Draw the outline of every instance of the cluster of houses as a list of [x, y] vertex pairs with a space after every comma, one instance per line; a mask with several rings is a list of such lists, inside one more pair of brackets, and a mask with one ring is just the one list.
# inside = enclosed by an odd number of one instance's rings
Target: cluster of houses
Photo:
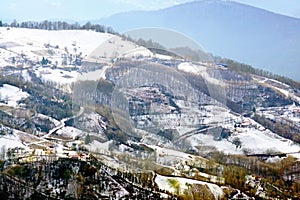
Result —
[[241, 118], [239, 119], [234, 121], [234, 130], [232, 132], [238, 133], [242, 133], [243, 132], [243, 128], [254, 128], [260, 131], [265, 131], [266, 129], [266, 128], [256, 123], [252, 120], [249, 118]]
[[29, 148], [23, 148], [19, 147], [11, 148], [7, 150], [7, 159], [13, 160], [17, 160], [16, 159], [20, 162], [30, 162], [39, 160], [43, 159], [47, 157], [50, 157], [54, 159], [64, 158], [68, 158], [78, 160], [87, 161], [91, 158], [89, 154], [83, 153], [79, 153], [63, 146], [57, 145], [55, 146], [50, 146], [43, 148], [37, 148], [33, 149]]
[[237, 119], [233, 122], [234, 126], [235, 127], [231, 128], [229, 132], [232, 133], [242, 133], [244, 128], [257, 128], [256, 126], [251, 119], [247, 118], [241, 118]]
[[241, 118], [241, 119], [235, 121], [234, 127], [236, 128], [239, 127], [243, 128], [252, 127], [253, 123], [251, 119], [247, 118], [243, 119], [245, 118]]

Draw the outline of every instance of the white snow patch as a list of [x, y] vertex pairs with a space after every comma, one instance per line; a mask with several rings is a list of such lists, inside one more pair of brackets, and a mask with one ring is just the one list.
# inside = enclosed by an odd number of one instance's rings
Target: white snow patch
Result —
[[186, 183], [191, 184], [207, 185], [211, 191], [214, 195], [215, 199], [217, 199], [221, 198], [223, 194], [223, 190], [217, 185], [201, 181], [197, 181], [197, 180], [183, 178], [177, 177], [169, 177], [158, 175], [157, 175], [155, 179], [155, 181], [160, 189], [169, 191], [170, 192], [175, 193], [175, 188], [171, 187], [168, 180], [173, 179], [175, 179], [179, 181], [180, 185], [180, 193], [183, 193], [184, 189], [190, 189], [188, 188]]
[[37, 117], [45, 120], [49, 120], [56, 126], [60, 125], [60, 121], [57, 120], [53, 118], [40, 113], [39, 113], [35, 116]]
[[174, 58], [171, 56], [159, 54], [155, 54], [157, 55], [153, 56], [159, 59], [166, 60], [170, 60]]
[[102, 78], [103, 79], [105, 79], [105, 72], [108, 67], [109, 69], [109, 66], [105, 66], [101, 69], [98, 69], [98, 70], [81, 73], [80, 73], [76, 71], [69, 71], [62, 69], [54, 69], [47, 67], [40, 67], [35, 70], [35, 73], [37, 77], [41, 78], [44, 82], [53, 83], [57, 88], [61, 89], [61, 85], [66, 87], [71, 86], [73, 82], [74, 83], [79, 80], [84, 81], [89, 80], [93, 81], [97, 81]]
[[22, 70], [22, 74], [21, 72], [23, 78], [26, 80], [24, 81], [31, 82], [31, 77], [29, 73], [28, 74], [28, 70]]
[[182, 71], [190, 73], [199, 74], [199, 67], [187, 62], [182, 62], [184, 63], [180, 63], [178, 66], [178, 69]]
[[23, 144], [22, 143], [19, 137], [18, 136], [14, 134], [10, 135], [6, 134], [8, 135], [1, 136], [0, 139], [0, 148], [2, 148], [2, 147], [6, 149], [11, 148], [20, 147], [25, 149], [28, 150], [29, 148]]
[[[273, 133], [268, 130], [262, 131], [252, 128], [243, 128], [241, 133], [237, 133], [228, 138], [228, 142], [226, 139], [219, 141], [214, 140], [213, 135], [206, 135], [200, 134], [190, 137], [189, 140], [193, 146], [200, 146], [202, 145], [207, 146], [211, 146], [216, 147], [219, 151], [223, 151], [224, 153], [233, 154], [243, 154], [245, 150], [250, 152], [248, 153], [265, 153], [270, 150], [276, 152], [288, 153], [293, 152], [300, 152], [300, 146], [292, 142], [291, 140], [285, 139]], [[235, 137], [240, 139], [242, 146], [241, 148], [236, 148], [236, 145], [232, 144], [231, 142]]]
[[109, 152], [109, 148], [112, 142], [113, 142], [112, 140], [102, 143], [98, 141], [95, 140], [93, 141], [89, 144], [84, 146], [90, 151], [93, 152], [103, 153], [104, 152]]
[[279, 92], [283, 94], [287, 97], [289, 97], [290, 92], [284, 89], [278, 88], [276, 86], [276, 88]]
[[76, 30], [67, 30], [53, 31], [32, 29], [20, 28], [11, 28], [8, 30], [4, 27], [0, 29], [2, 38], [0, 39], [0, 43], [11, 42], [17, 43], [19, 45], [9, 48], [14, 50], [19, 54], [23, 53], [28, 56], [32, 58], [38, 58], [38, 56], [31, 51], [40, 50], [44, 48], [44, 44], [50, 44], [52, 47], [57, 45], [63, 50], [66, 46], [70, 53], [76, 47], [78, 52], [82, 52], [83, 55], [89, 55], [95, 48], [103, 43], [113, 36], [113, 35], [106, 33], [99, 33], [94, 31]]
[[61, 135], [65, 137], [73, 138], [74, 139], [78, 136], [79, 136], [83, 135], [83, 131], [73, 127], [67, 126], [65, 127], [64, 127], [58, 130], [57, 133], [59, 135]]
[[0, 103], [0, 105], [3, 105], [13, 107], [17, 107], [18, 105], [18, 101], [19, 101], [28, 97], [29, 97], [29, 94], [27, 92], [23, 92], [20, 88], [7, 84], [4, 84], [3, 87], [0, 87], [0, 99], [1, 101], [5, 101], [5, 103]]
[[83, 81], [87, 80], [98, 81], [100, 79], [106, 79], [105, 72], [110, 66], [104, 66], [103, 68], [98, 70], [86, 72], [87, 73], [82, 73], [77, 75], [76, 80], [80, 80]]
[[78, 75], [78, 72], [74, 71], [68, 71], [60, 69], [56, 69], [46, 68], [40, 67], [35, 71], [36, 75], [44, 81], [47, 82], [51, 82], [61, 84], [68, 84], [73, 83]]

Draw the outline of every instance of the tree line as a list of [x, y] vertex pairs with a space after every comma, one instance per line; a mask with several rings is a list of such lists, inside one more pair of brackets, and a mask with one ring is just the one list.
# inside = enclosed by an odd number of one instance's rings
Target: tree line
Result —
[[10, 23], [4, 23], [0, 20], [0, 27], [6, 27], [27, 28], [32, 29], [53, 30], [92, 30], [97, 32], [108, 33], [119, 35], [119, 34], [110, 27], [105, 27], [107, 26], [97, 24], [93, 24], [89, 21], [82, 25], [77, 22], [71, 23], [69, 23], [65, 21], [51, 21], [45, 20], [40, 22], [36, 21], [29, 21], [19, 22], [16, 20], [14, 20]]
[[277, 121], [266, 118], [266, 117], [256, 114], [251, 118], [254, 120], [259, 123], [264, 127], [267, 128], [273, 132], [283, 137], [291, 140], [297, 143], [299, 143], [300, 141], [300, 135], [299, 128], [292, 123], [288, 123], [287, 121], [281, 120], [279, 121], [278, 119]]
[[240, 63], [236, 61], [230, 59], [218, 57], [219, 56], [214, 56], [214, 59], [216, 63], [220, 63], [227, 66], [230, 69], [237, 72], [247, 74], [252, 74], [265, 77], [267, 78], [274, 79], [283, 83], [290, 85], [290, 86], [299, 90], [300, 90], [300, 82], [295, 81], [292, 79], [281, 75], [275, 74], [271, 72], [261, 69], [257, 69], [251, 66], [251, 65]]
[[[242, 191], [254, 196], [249, 189], [245, 184], [245, 176], [251, 174], [258, 177], [262, 178], [262, 187], [267, 188], [267, 197], [280, 197], [280, 199], [286, 199], [289, 197], [294, 197], [298, 195], [300, 191], [299, 174], [299, 166], [300, 162], [296, 158], [289, 156], [281, 160], [274, 162], [267, 162], [256, 157], [249, 157], [242, 155], [230, 155], [215, 151], [211, 156], [214, 162], [221, 164], [224, 168], [222, 174], [223, 178], [225, 178], [225, 184], [241, 190]], [[281, 190], [281, 193], [278, 192]]]
[[147, 40], [141, 39], [143, 38], [135, 39], [131, 38], [129, 35], [121, 34], [116, 31], [111, 27], [98, 24], [94, 24], [89, 21], [84, 24], [81, 24], [77, 22], [71, 23], [69, 23], [65, 21], [53, 21], [45, 20], [40, 22], [36, 21], [29, 21], [19, 22], [16, 20], [14, 20], [10, 23], [3, 23], [1, 19], [0, 22], [0, 27], [9, 27], [22, 28], [37, 29], [53, 31], [62, 30], [90, 30], [103, 33], [108, 33], [119, 36], [126, 40], [133, 42], [141, 46], [147, 47], [148, 48], [152, 48], [154, 52], [157, 49], [165, 49], [165, 47], [164, 47], [158, 43], [151, 40], [151, 39]]

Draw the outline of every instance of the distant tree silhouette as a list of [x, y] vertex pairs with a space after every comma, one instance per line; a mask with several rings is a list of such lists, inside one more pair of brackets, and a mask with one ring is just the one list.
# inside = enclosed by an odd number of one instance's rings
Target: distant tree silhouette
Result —
[[90, 135], [88, 133], [85, 138], [85, 144], [89, 144], [91, 142]]

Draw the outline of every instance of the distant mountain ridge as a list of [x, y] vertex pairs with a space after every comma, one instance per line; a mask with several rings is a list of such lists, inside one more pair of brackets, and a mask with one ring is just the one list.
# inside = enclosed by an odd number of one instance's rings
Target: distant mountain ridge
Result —
[[173, 7], [155, 11], [137, 11], [117, 14], [105, 19], [98, 21], [102, 24], [109, 25], [118, 31], [128, 31], [134, 29], [148, 27], [155, 27], [166, 28], [178, 31], [192, 38], [196, 41], [208, 51], [214, 54], [233, 59], [279, 74], [287, 76], [296, 80], [300, 81], [300, 71], [298, 68], [300, 65], [300, 19], [290, 17], [274, 13], [261, 9], [235, 2], [218, 0], [202, 0], [179, 5]]

